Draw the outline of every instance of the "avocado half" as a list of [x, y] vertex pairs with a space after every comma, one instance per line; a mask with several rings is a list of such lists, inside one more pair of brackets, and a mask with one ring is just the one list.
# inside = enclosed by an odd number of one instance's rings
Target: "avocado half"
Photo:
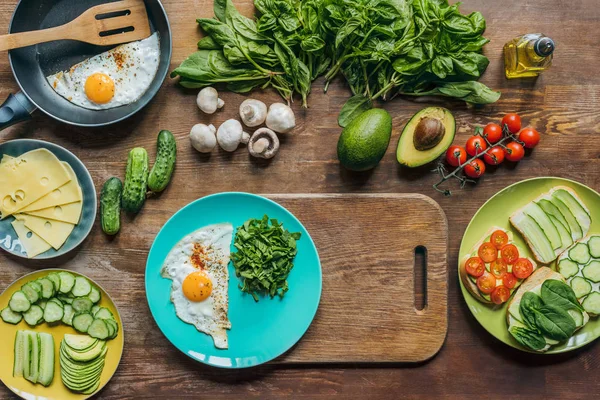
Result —
[[446, 151], [453, 141], [455, 136], [456, 126], [454, 117], [448, 109], [440, 107], [428, 107], [416, 113], [409, 121], [403, 130], [398, 143], [397, 152], [397, 159], [400, 164], [409, 167], [419, 167], [435, 160]]

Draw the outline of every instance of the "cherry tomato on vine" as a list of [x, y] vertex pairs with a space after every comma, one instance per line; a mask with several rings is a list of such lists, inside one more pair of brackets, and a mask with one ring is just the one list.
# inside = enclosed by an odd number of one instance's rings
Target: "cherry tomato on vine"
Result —
[[475, 159], [468, 164], [464, 167], [464, 171], [467, 176], [471, 178], [478, 178], [482, 176], [484, 174], [485, 170], [485, 166], [484, 162], [479, 159]]
[[535, 129], [531, 128], [525, 128], [519, 133], [518, 137], [519, 141], [523, 142], [526, 148], [534, 148], [539, 143], [540, 139], [540, 135]]
[[501, 147], [496, 146], [492, 148], [485, 154], [484, 155], [484, 161], [489, 165], [497, 165], [501, 164], [504, 160], [505, 156], [505, 152], [504, 151]]
[[446, 161], [450, 166], [457, 167], [465, 162], [467, 158], [467, 154], [465, 149], [462, 146], [454, 145], [448, 148], [446, 155]]
[[509, 130], [512, 134], [517, 134], [521, 129], [521, 119], [519, 115], [514, 113], [509, 113], [504, 116], [501, 123], [502, 127], [504, 127], [504, 125], [507, 125]]
[[521, 160], [524, 156], [524, 149], [522, 145], [516, 142], [511, 142], [506, 145], [505, 154], [505, 158], [510, 161], [515, 162], [517, 162]]
[[484, 138], [480, 136], [476, 135], [468, 139], [466, 143], [466, 149], [467, 153], [471, 156], [475, 156], [480, 154], [487, 149], [487, 144]]
[[502, 139], [503, 135], [501, 126], [497, 124], [493, 123], [489, 123], [484, 127], [483, 132], [483, 136], [491, 143], [495, 143]]
[[502, 304], [506, 302], [510, 297], [510, 290], [505, 286], [497, 286], [493, 291], [490, 296], [493, 303], [498, 304]]

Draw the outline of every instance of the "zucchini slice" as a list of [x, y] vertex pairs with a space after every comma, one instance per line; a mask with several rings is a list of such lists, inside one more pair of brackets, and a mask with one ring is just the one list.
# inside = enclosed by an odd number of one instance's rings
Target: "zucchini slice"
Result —
[[62, 306], [59, 306], [56, 302], [52, 301], [52, 300], [48, 302], [45, 309], [44, 308], [43, 318], [46, 322], [51, 323], [61, 321], [64, 315], [64, 311]]
[[23, 317], [26, 323], [31, 326], [35, 326], [41, 323], [43, 320], [44, 310], [43, 312], [42, 308], [37, 305], [32, 305], [28, 311], [23, 314]]
[[600, 293], [596, 292], [593, 292], [587, 296], [584, 300], [582, 304], [583, 307], [585, 311], [591, 314], [596, 315], [600, 314]]
[[582, 273], [585, 278], [595, 283], [596, 283], [600, 282], [600, 261], [596, 260], [593, 260], [582, 269]]
[[72, 291], [73, 296], [77, 297], [81, 297], [86, 296], [91, 292], [92, 287], [90, 283], [85, 277], [79, 276], [75, 278], [75, 282]]
[[570, 285], [574, 292], [576, 297], [580, 299], [588, 294], [592, 291], [592, 286], [589, 281], [581, 277], [577, 276], [571, 280]]
[[568, 257], [579, 264], [584, 265], [588, 263], [591, 257], [588, 246], [583, 243], [578, 243], [569, 250]]
[[600, 236], [592, 236], [588, 241], [588, 245], [590, 253], [594, 258], [600, 258]]
[[568, 279], [575, 275], [579, 272], [579, 268], [578, 264], [571, 260], [567, 258], [560, 260], [558, 264], [558, 269], [562, 276], [566, 279]]
[[16, 291], [11, 297], [9, 304], [10, 309], [15, 312], [25, 312], [31, 307], [31, 303], [23, 291]]
[[21, 313], [14, 312], [10, 307], [6, 307], [0, 312], [0, 316], [4, 322], [11, 324], [18, 324], [22, 319], [23, 318]]
[[73, 327], [79, 332], [83, 333], [87, 333], [88, 330], [94, 319], [91, 314], [87, 313], [80, 313], [82, 314], [78, 314], [73, 317]]
[[59, 291], [64, 294], [69, 293], [72, 289], [75, 283], [75, 279], [74, 275], [70, 273], [65, 271], [60, 271], [59, 274], [60, 282], [60, 286]]

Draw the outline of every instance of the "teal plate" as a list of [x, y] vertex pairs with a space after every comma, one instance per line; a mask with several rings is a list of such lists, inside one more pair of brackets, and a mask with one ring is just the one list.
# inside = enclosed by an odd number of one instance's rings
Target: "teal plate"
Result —
[[[253, 194], [232, 192], [212, 195], [196, 200], [180, 210], [165, 224], [156, 237], [148, 257], [145, 278], [146, 292], [150, 310], [158, 326], [170, 342], [186, 355], [205, 364], [225, 368], [243, 368], [255, 366], [270, 361], [290, 349], [304, 334], [312, 322], [319, 304], [322, 287], [321, 266], [317, 250], [310, 236], [302, 224], [288, 210], [271, 200]], [[229, 318], [233, 327], [228, 332], [229, 349], [222, 350], [216, 348], [211, 337], [196, 330], [194, 326], [183, 322], [176, 316], [174, 306], [170, 300], [171, 280], [160, 277], [160, 272], [163, 262], [174, 245], [187, 235], [205, 226], [218, 223], [231, 223], [234, 228], [234, 236], [237, 228], [250, 218], [261, 218], [265, 214], [282, 222], [284, 227], [291, 232], [299, 232], [303, 235], [297, 243], [298, 250], [293, 269], [288, 278], [289, 290], [282, 299], [265, 297], [256, 303], [250, 295], [242, 293], [238, 287], [240, 282], [231, 263], [229, 265]], [[235, 250], [232, 243], [231, 252]]]
[[[32, 139], [17, 139], [0, 144], [0, 160], [4, 154], [15, 157], [31, 150], [42, 148], [49, 150], [60, 160], [69, 163], [76, 175], [83, 193], [83, 205], [80, 223], [76, 225], [68, 239], [59, 250], [51, 249], [33, 258], [34, 259], [49, 259], [61, 256], [71, 251], [81, 244], [91, 231], [96, 217], [97, 207], [96, 192], [92, 178], [85, 166], [75, 155], [64, 148], [53, 143]], [[0, 220], [0, 247], [16, 256], [27, 258], [25, 251], [22, 247], [11, 224], [14, 218], [9, 217], [4, 220]]]

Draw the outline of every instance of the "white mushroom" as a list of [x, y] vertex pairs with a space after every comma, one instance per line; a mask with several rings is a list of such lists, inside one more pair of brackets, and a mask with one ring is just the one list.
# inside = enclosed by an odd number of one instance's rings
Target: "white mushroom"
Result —
[[288, 106], [282, 103], [273, 103], [269, 108], [266, 119], [266, 123], [267, 127], [276, 132], [281, 133], [286, 133], [291, 131], [295, 126], [295, 117], [292, 109]]
[[267, 106], [261, 101], [253, 99], [247, 99], [242, 102], [239, 109], [241, 119], [244, 124], [249, 127], [253, 127], [261, 125], [265, 121], [267, 114]]
[[220, 126], [217, 131], [217, 139], [218, 143], [223, 150], [230, 152], [232, 152], [236, 150], [240, 143], [248, 143], [250, 136], [249, 134], [243, 131], [243, 128], [240, 122], [234, 119], [229, 119]]
[[275, 156], [279, 148], [279, 140], [275, 132], [268, 128], [260, 128], [254, 132], [248, 143], [248, 149], [250, 154], [254, 157], [269, 159]]
[[216, 129], [212, 124], [208, 126], [203, 124], [197, 124], [192, 127], [190, 134], [190, 138], [192, 146], [198, 151], [204, 153], [209, 153], [213, 150], [217, 143], [215, 132], [216, 134]]
[[218, 97], [218, 93], [217, 90], [211, 87], [206, 87], [201, 90], [198, 94], [196, 102], [198, 106], [203, 112], [208, 114], [212, 114], [218, 109], [222, 108], [224, 105], [224, 101]]

